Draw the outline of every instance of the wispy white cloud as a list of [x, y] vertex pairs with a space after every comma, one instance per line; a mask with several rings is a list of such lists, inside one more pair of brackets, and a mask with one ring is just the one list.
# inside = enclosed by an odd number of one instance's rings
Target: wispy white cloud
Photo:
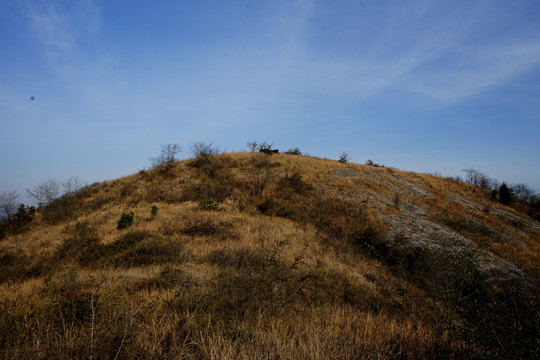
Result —
[[86, 103], [96, 108], [100, 108], [112, 106], [111, 93], [116, 91], [119, 86], [125, 86], [123, 75], [117, 56], [99, 46], [99, 38], [102, 20], [100, 9], [96, 2], [92, 0], [83, 0], [75, 2], [66, 2], [55, 0], [41, 2], [37, 1], [21, 0], [27, 18], [36, 38], [40, 40], [42, 53], [54, 77], [53, 84], [60, 84], [81, 101], [81, 105]]
[[35, 33], [41, 41], [50, 55], [57, 55], [71, 49], [75, 46], [75, 34], [69, 28], [69, 20], [66, 15], [61, 14], [56, 4], [52, 3], [38, 4], [30, 2], [25, 2], [29, 17], [35, 29]]
[[[427, 1], [420, 0], [413, 3], [389, 7], [384, 14], [373, 20], [369, 45], [363, 48], [359, 55], [352, 56], [341, 53], [329, 53], [307, 54], [295, 64], [297, 70], [291, 82], [300, 80], [308, 92], [344, 93], [362, 100], [387, 89], [393, 89], [420, 94], [438, 101], [451, 102], [463, 100], [509, 81], [515, 77], [540, 66], [540, 37], [529, 34], [507, 32], [497, 33], [499, 23], [519, 21], [500, 17], [508, 14], [493, 11], [491, 2], [482, 2], [477, 4], [459, 3], [452, 7], [444, 8]], [[474, 41], [478, 32], [483, 32], [482, 41]], [[349, 31], [355, 31], [352, 23]], [[349, 44], [353, 47], [363, 44]], [[372, 21], [368, 18], [359, 21]]]
[[[459, 65], [451, 68], [440, 67], [427, 71], [420, 69], [415, 77], [410, 74], [397, 85], [406, 90], [422, 94], [439, 100], [452, 102], [465, 99], [469, 96], [473, 96], [510, 81], [515, 77], [534, 69], [540, 67], [540, 38], [539, 41], [533, 41], [518, 43], [504, 44], [488, 47], [462, 48], [464, 59]], [[440, 57], [444, 57], [448, 54], [443, 53]]]
[[21, 0], [22, 7], [24, 10], [36, 37], [41, 41], [45, 55], [52, 57], [54, 61], [62, 60], [63, 57], [66, 60], [81, 50], [83, 41], [99, 32], [101, 21], [100, 11], [97, 5], [91, 0], [83, 0], [75, 2], [64, 2], [53, 0], [41, 2], [39, 1]]

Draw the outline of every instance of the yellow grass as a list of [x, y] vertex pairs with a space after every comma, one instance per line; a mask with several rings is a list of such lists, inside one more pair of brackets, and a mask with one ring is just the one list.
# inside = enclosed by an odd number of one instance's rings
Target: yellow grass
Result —
[[[426, 359], [481, 354], [485, 350], [476, 342], [469, 343], [439, 324], [427, 291], [391, 269], [377, 251], [386, 250], [385, 230], [389, 216], [410, 217], [410, 207], [425, 209], [422, 219], [446, 225], [481, 246], [533, 273], [540, 261], [539, 232], [525, 224], [519, 228], [493, 215], [497, 211], [522, 216], [488, 199], [490, 195], [461, 183], [437, 177], [377, 167], [280, 154], [270, 158], [272, 176], [260, 196], [253, 195], [253, 158], [260, 154], [238, 153], [217, 155], [217, 170], [192, 167], [190, 160], [177, 163], [166, 172], [146, 171], [95, 186], [82, 201], [76, 215], [48, 225], [39, 213], [27, 232], [11, 235], [0, 242], [0, 254], [19, 259], [21, 268], [10, 268], [18, 278], [0, 283], [1, 333], [6, 340], [0, 351], [2, 358], [89, 358], [316, 359]], [[302, 183], [313, 187], [305, 195], [285, 188], [279, 180], [300, 173]], [[477, 223], [520, 241], [522, 245], [485, 240]], [[282, 207], [283, 215], [263, 214], [259, 205], [270, 199]], [[133, 211], [135, 223], [125, 231], [115, 228], [122, 213]], [[227, 185], [231, 193], [220, 202], [205, 196], [218, 194]], [[203, 200], [217, 203], [215, 210], [205, 209]], [[181, 251], [176, 257], [167, 259], [168, 249]], [[154, 219], [149, 212], [154, 204], [160, 209]], [[468, 202], [479, 208], [479, 212], [467, 208]], [[375, 248], [367, 252], [361, 241]], [[333, 208], [337, 214], [318, 213]], [[80, 233], [82, 223], [89, 233]], [[36, 269], [34, 275], [26, 275], [30, 269]], [[133, 233], [140, 237], [129, 241]]]

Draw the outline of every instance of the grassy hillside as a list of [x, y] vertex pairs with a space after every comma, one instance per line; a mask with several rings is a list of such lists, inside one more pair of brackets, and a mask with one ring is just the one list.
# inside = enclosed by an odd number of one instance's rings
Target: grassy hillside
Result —
[[[236, 153], [198, 157], [104, 183], [91, 185], [70, 196], [65, 196], [37, 212], [32, 220], [0, 240], [0, 357], [8, 359], [90, 358], [221, 359], [328, 359], [538, 358], [540, 354], [538, 284], [540, 256], [540, 224], [520, 212], [492, 201], [489, 192], [454, 180], [367, 165], [348, 164], [296, 155], [251, 153]], [[122, 214], [133, 215], [133, 224], [124, 229], [117, 229]]]

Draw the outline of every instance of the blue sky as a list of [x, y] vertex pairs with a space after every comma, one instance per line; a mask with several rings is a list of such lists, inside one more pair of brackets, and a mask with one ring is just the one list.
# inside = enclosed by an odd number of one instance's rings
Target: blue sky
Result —
[[461, 169], [474, 167], [495, 178], [512, 183], [525, 182], [540, 192], [540, 2], [536, 0], [374, 1], [309, 0], [241, 1], [110, 1], [100, 0], [60, 1], [0, 0], [0, 191], [23, 190], [49, 178], [60, 180], [76, 175], [89, 183], [128, 175], [149, 165], [148, 158], [157, 155], [161, 144], [180, 143], [186, 151], [192, 141], [213, 142], [229, 152], [242, 150], [248, 140], [270, 141], [282, 150], [297, 146], [313, 155], [337, 159], [342, 150], [349, 153], [353, 162], [363, 163], [368, 159], [404, 170], [439, 173], [450, 176], [462, 175]]

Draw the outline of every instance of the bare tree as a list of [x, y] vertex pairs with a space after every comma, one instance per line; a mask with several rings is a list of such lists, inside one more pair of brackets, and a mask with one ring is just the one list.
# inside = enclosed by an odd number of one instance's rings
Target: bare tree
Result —
[[200, 141], [191, 144], [190, 149], [190, 151], [193, 157], [198, 158], [207, 158], [213, 155], [219, 154], [221, 151], [218, 146], [213, 146], [213, 142], [208, 144], [204, 142]]
[[246, 143], [248, 147], [251, 152], [264, 152], [268, 153], [273, 151], [274, 142], [270, 143], [266, 141], [259, 143], [255, 141], [250, 141]]
[[49, 204], [59, 196], [60, 185], [56, 180], [50, 179], [49, 180], [42, 182], [37, 185], [32, 189], [26, 189], [29, 196], [34, 199], [39, 207], [45, 206]]
[[275, 178], [274, 165], [270, 160], [270, 156], [265, 153], [260, 153], [252, 159], [252, 168], [250, 169], [253, 186], [253, 191], [254, 195], [258, 197], [262, 197], [263, 192], [267, 184]]
[[249, 141], [248, 143], [247, 141], [248, 150], [249, 148], [250, 152], [256, 152], [258, 150], [258, 146], [259, 144], [255, 141]]
[[85, 186], [84, 182], [78, 177], [76, 176], [72, 176], [61, 182], [61, 184], [63, 191], [65, 195], [72, 195], [78, 191]]
[[339, 159], [338, 161], [342, 163], [346, 163], [350, 161], [350, 157], [348, 153], [346, 152], [342, 152], [339, 157]]
[[521, 184], [515, 184], [511, 186], [511, 187], [513, 194], [517, 200], [524, 202], [529, 202], [534, 196], [534, 190], [532, 189], [527, 185], [523, 183], [519, 183]]
[[159, 156], [150, 158], [151, 166], [153, 169], [166, 165], [170, 165], [177, 161], [176, 155], [182, 151], [179, 144], [167, 144], [161, 146], [161, 152]]
[[14, 191], [9, 192], [0, 194], [0, 220], [5, 219], [10, 220], [12, 216], [16, 211], [17, 207], [17, 201], [19, 194]]
[[271, 151], [274, 149], [272, 149], [274, 145], [273, 141], [272, 143], [271, 143], [264, 141], [259, 144], [258, 145], [258, 151], [260, 152]]
[[465, 182], [486, 189], [491, 189], [494, 184], [493, 180], [488, 176], [480, 171], [472, 168], [461, 170], [466, 173]]

